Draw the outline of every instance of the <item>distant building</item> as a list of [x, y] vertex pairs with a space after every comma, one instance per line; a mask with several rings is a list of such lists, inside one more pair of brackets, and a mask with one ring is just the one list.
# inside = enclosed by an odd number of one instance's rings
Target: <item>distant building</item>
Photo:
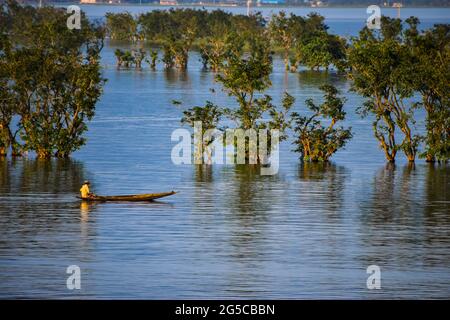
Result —
[[102, 3], [111, 4], [120, 4], [121, 2], [121, 0], [80, 0], [80, 4], [98, 4]]
[[160, 0], [160, 5], [178, 5], [178, 2], [175, 0]]
[[321, 7], [325, 5], [325, 3], [319, 0], [317, 1], [311, 1], [309, 2], [311, 7]]
[[262, 0], [258, 1], [258, 3], [263, 4], [286, 4], [286, 0]]

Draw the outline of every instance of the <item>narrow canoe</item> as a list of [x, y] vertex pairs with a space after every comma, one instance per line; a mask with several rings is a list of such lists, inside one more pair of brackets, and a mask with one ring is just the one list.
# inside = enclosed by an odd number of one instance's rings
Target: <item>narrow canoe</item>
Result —
[[158, 193], [148, 194], [126, 195], [108, 196], [104, 196], [96, 195], [88, 198], [84, 198], [78, 197], [76, 197], [85, 201], [150, 201], [161, 198], [176, 194], [175, 190], [170, 192]]

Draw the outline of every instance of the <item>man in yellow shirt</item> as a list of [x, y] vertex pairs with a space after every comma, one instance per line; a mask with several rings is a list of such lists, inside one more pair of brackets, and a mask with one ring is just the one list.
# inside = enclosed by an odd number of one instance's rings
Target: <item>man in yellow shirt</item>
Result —
[[81, 198], [88, 198], [94, 194], [90, 193], [89, 187], [90, 183], [89, 181], [85, 181], [82, 186], [80, 190], [81, 196]]

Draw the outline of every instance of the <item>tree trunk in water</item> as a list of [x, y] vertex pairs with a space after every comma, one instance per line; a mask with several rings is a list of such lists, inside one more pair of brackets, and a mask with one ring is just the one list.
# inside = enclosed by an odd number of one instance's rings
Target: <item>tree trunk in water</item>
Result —
[[285, 52], [284, 61], [285, 66], [285, 70], [288, 71], [289, 69], [289, 53], [287, 52]]
[[430, 154], [426, 154], [426, 162], [432, 163], [436, 162], [436, 160], [434, 156]]
[[37, 150], [36, 153], [37, 153], [37, 157], [40, 159], [47, 159], [51, 158], [51, 153], [47, 150]]
[[0, 157], [5, 157], [7, 155], [7, 151], [6, 147], [2, 146], [1, 148], [0, 146]]
[[60, 159], [64, 159], [69, 158], [69, 154], [70, 156], [69, 152], [63, 151], [58, 151], [55, 153], [55, 157]]
[[0, 157], [6, 156], [10, 145], [13, 145], [13, 137], [8, 124], [0, 124]]
[[20, 146], [16, 141], [15, 137], [9, 129], [8, 131], [10, 144], [11, 146], [11, 153], [13, 157], [18, 157], [22, 156], [21, 149], [20, 151]]
[[12, 153], [11, 153], [13, 157], [21, 157], [23, 154], [18, 150], [16, 149], [18, 148], [12, 147]]
[[389, 150], [385, 148], [384, 150], [385, 152], [385, 156], [387, 161], [391, 163], [395, 162], [396, 152], [395, 150], [392, 150], [390, 153]]

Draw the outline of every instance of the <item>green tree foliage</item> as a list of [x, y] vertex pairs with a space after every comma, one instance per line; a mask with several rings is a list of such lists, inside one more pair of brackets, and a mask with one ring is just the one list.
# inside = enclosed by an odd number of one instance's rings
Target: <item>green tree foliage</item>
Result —
[[[217, 128], [218, 119], [217, 115], [224, 116], [235, 123], [237, 128], [247, 130], [252, 129], [256, 130], [265, 129], [277, 129], [281, 132], [280, 140], [286, 139], [285, 131], [289, 127], [290, 123], [287, 115], [296, 100], [286, 92], [283, 98], [281, 108], [277, 108], [272, 102], [272, 98], [262, 93], [272, 85], [269, 77], [272, 70], [272, 53], [262, 37], [255, 37], [249, 44], [249, 51], [245, 53], [238, 49], [230, 49], [221, 64], [216, 80], [221, 83], [224, 89], [228, 94], [236, 99], [238, 106], [233, 108], [220, 108], [209, 102], [203, 107], [196, 107], [185, 112], [182, 122], [191, 124], [195, 121], [205, 121], [204, 129]], [[262, 121], [264, 115], [269, 115], [270, 121]], [[268, 138], [268, 145], [271, 145], [271, 137], [269, 133]], [[250, 147], [247, 143], [246, 148], [247, 155]], [[257, 162], [261, 163], [263, 159], [258, 157]]]
[[171, 9], [167, 10], [153, 10], [140, 15], [135, 20], [130, 13], [107, 14], [107, 28], [112, 39], [129, 40], [142, 39], [163, 47], [163, 60], [166, 68], [176, 67], [182, 69], [187, 67], [189, 51], [194, 47], [199, 48], [204, 67], [209, 67], [216, 72], [226, 52], [229, 43], [237, 38], [241, 41], [243, 46], [252, 42], [253, 37], [264, 37], [270, 40], [274, 48], [282, 50], [286, 69], [289, 69], [289, 61], [291, 61], [291, 69], [296, 70], [299, 64], [303, 64], [312, 69], [324, 68], [328, 69], [331, 64], [342, 69], [345, 65], [345, 57], [346, 41], [334, 35], [329, 34], [323, 17], [313, 12], [304, 18], [291, 13], [288, 17], [284, 11], [272, 16], [268, 24], [260, 12], [250, 15], [236, 15], [220, 10], [209, 11], [186, 8]]
[[[46, 7], [40, 9], [28, 6], [22, 7], [15, 2], [11, 1], [1, 7], [6, 23], [2, 28], [2, 36], [0, 70], [1, 98], [0, 102], [2, 135], [0, 137], [4, 154], [11, 145], [13, 154], [18, 154], [25, 151], [35, 151], [38, 157], [47, 158], [52, 156], [65, 157], [82, 146], [85, 141], [82, 134], [87, 130], [86, 121], [94, 117], [95, 105], [101, 94], [104, 81], [100, 73], [99, 54], [103, 44], [103, 28], [90, 23], [83, 14], [81, 30], [68, 30], [67, 25], [67, 15], [65, 10]], [[20, 119], [17, 128], [10, 123], [11, 116], [16, 116]]]
[[134, 41], [138, 38], [137, 27], [137, 22], [133, 16], [128, 12], [121, 13], [106, 13], [106, 27], [108, 34], [112, 40], [123, 40]]
[[139, 49], [126, 50], [116, 49], [114, 53], [116, 57], [117, 61], [117, 67], [122, 67], [128, 68], [134, 65], [136, 69], [141, 69], [142, 65], [142, 61], [144, 61], [146, 57], [146, 51], [142, 48], [137, 48]]
[[[225, 108], [224, 112], [228, 117], [236, 123], [237, 127], [245, 130], [250, 129], [278, 129], [282, 134], [280, 138], [282, 140], [287, 137], [283, 134], [289, 125], [286, 116], [296, 99], [285, 92], [282, 102], [282, 108], [277, 108], [272, 102], [272, 98], [263, 92], [268, 89], [271, 85], [270, 75], [272, 71], [272, 53], [270, 49], [266, 44], [264, 37], [255, 37], [249, 44], [249, 52], [243, 53], [238, 50], [229, 50], [230, 54], [225, 59], [216, 78], [216, 80], [222, 84], [225, 91], [231, 96], [235, 98], [238, 104], [239, 108]], [[267, 122], [260, 121], [265, 114], [270, 115], [270, 120]]]
[[[7, 36], [6, 30], [4, 25], [0, 25], [1, 30], [0, 39], [0, 109], [0, 156], [6, 156], [9, 148], [12, 147], [12, 154], [15, 156], [20, 154], [19, 146], [18, 146], [16, 138], [18, 130], [14, 130], [11, 125], [12, 119], [16, 112], [15, 98], [14, 91], [8, 86], [10, 67], [7, 63], [6, 59], [7, 55], [11, 50], [11, 44]], [[0, 21], [5, 21], [6, 15], [0, 17]], [[0, 12], [1, 16], [4, 12]]]
[[224, 61], [226, 57], [240, 55], [244, 52], [245, 40], [236, 33], [232, 32], [221, 36], [213, 37], [209, 38], [200, 45], [200, 51], [202, 58], [203, 63], [205, 68], [210, 68], [213, 72], [218, 72]]
[[150, 64], [151, 69], [155, 69], [156, 68], [156, 64], [158, 57], [158, 51], [157, 51], [153, 49], [150, 52], [150, 60], [148, 59], [145, 60]]
[[161, 60], [164, 64], [165, 68], [168, 69], [172, 68], [175, 64], [174, 59], [175, 59], [172, 48], [168, 45], [167, 44], [163, 46], [163, 56]]
[[268, 28], [270, 36], [275, 45], [283, 48], [283, 52], [285, 67], [287, 71], [289, 68], [289, 58], [290, 52], [300, 34], [304, 24], [304, 19], [291, 13], [288, 17], [285, 12], [282, 11], [277, 14], [272, 16], [272, 18], [269, 23]]
[[206, 134], [207, 130], [215, 129], [219, 130], [218, 127], [221, 118], [223, 114], [223, 112], [221, 108], [209, 101], [207, 101], [205, 106], [197, 106], [184, 111], [183, 112], [183, 118], [181, 119], [181, 123], [191, 125], [189, 126], [194, 127], [195, 122], [200, 122], [202, 125], [202, 149], [200, 150], [206, 151], [208, 146], [214, 142], [214, 136], [212, 135], [208, 137]]
[[215, 10], [205, 15], [206, 21], [203, 23], [201, 37], [198, 44], [204, 69], [210, 68], [212, 71], [217, 72], [226, 52], [229, 42], [235, 38], [235, 32], [231, 21], [232, 17], [232, 14], [221, 10]]
[[[311, 98], [306, 101], [306, 105], [313, 115], [302, 116], [297, 113], [292, 113], [292, 118], [294, 122], [294, 129], [296, 136], [294, 143], [296, 147], [295, 151], [300, 153], [303, 161], [320, 162], [328, 161], [333, 154], [344, 146], [352, 137], [351, 128], [344, 129], [342, 126], [336, 127], [337, 122], [345, 120], [346, 112], [343, 110], [345, 99], [338, 96], [339, 92], [336, 88], [330, 85], [325, 85], [320, 88], [324, 93], [324, 103], [320, 105], [316, 105]], [[330, 121], [329, 125], [325, 126], [321, 123], [324, 120]]]
[[[223, 109], [211, 102], [207, 101], [205, 106], [197, 106], [183, 111], [183, 116], [181, 120], [181, 124], [186, 124], [194, 128], [195, 128], [196, 123], [201, 123], [201, 141], [195, 141], [201, 147], [196, 149], [195, 159], [201, 159], [204, 164], [204, 156], [208, 157], [206, 163], [211, 164], [212, 159], [212, 155], [211, 151], [208, 147], [213, 144], [217, 136], [211, 132], [208, 135], [208, 131], [213, 131], [221, 133], [224, 130], [218, 128], [219, 123], [223, 114]], [[174, 100], [172, 104], [180, 106], [181, 102]], [[193, 134], [194, 140], [196, 136]]]
[[128, 67], [131, 65], [132, 61], [132, 59], [131, 52], [126, 50], [116, 49], [114, 53], [116, 57], [117, 61], [117, 67], [120, 67], [125, 66], [123, 67]]
[[181, 123], [189, 125], [193, 127], [195, 122], [201, 122], [203, 131], [202, 134], [204, 134], [206, 130], [217, 128], [221, 117], [223, 114], [221, 108], [209, 101], [207, 101], [205, 106], [200, 107], [198, 106], [191, 108], [187, 110], [183, 111], [183, 117]]
[[260, 12], [257, 12], [249, 16], [245, 15], [231, 15], [230, 22], [231, 30], [223, 30], [229, 33], [229, 31], [237, 33], [241, 38], [248, 42], [252, 41], [253, 37], [264, 37], [267, 43], [266, 32], [266, 22], [264, 18]]
[[134, 49], [131, 51], [134, 61], [135, 66], [137, 69], [141, 69], [142, 65], [142, 61], [145, 59], [146, 55], [146, 51], [142, 48], [137, 48], [139, 49]]
[[306, 66], [312, 70], [314, 69], [318, 70], [321, 68], [329, 69], [330, 65], [335, 65], [338, 69], [342, 69], [345, 64], [345, 41], [337, 36], [328, 34], [327, 32], [318, 32], [307, 41], [301, 42], [297, 47], [297, 55], [299, 62]]
[[432, 28], [424, 33], [419, 33], [417, 29], [419, 22], [418, 18], [410, 18], [405, 21], [411, 26], [406, 33], [406, 43], [410, 49], [413, 58], [414, 68], [412, 86], [414, 90], [420, 94], [422, 100], [420, 106], [424, 108], [427, 114], [426, 121], [426, 135], [425, 140], [426, 144], [425, 151], [419, 155], [425, 158], [428, 162], [441, 161], [447, 161], [450, 157], [450, 92], [449, 88], [450, 78], [450, 25], [436, 25]]
[[[414, 161], [420, 140], [420, 136], [412, 133], [412, 127], [414, 123], [413, 113], [414, 105], [406, 99], [413, 97], [414, 91], [412, 85], [414, 71], [414, 59], [409, 49], [402, 41], [403, 35], [400, 20], [382, 17], [382, 25], [381, 32], [377, 32], [364, 28], [358, 38], [353, 39], [353, 45], [349, 50], [349, 63], [353, 69], [349, 76], [353, 81], [353, 89], [368, 99], [360, 110], [363, 116], [372, 113], [375, 117], [373, 124], [374, 133], [382, 148], [388, 161], [394, 162], [398, 150], [402, 150], [409, 161]], [[396, 142], [396, 131], [397, 127], [402, 132], [403, 136], [401, 143]]]
[[312, 13], [305, 18], [304, 26], [298, 40], [295, 45], [295, 53], [292, 60], [295, 62], [293, 68], [295, 71], [297, 64], [302, 64], [311, 69], [316, 69], [323, 68], [328, 69], [330, 65], [333, 65], [340, 69], [344, 68], [346, 55], [345, 53], [346, 47], [346, 41], [338, 36], [329, 34], [327, 30], [328, 28], [324, 22], [324, 18], [318, 14]]
[[[143, 37], [148, 40], [158, 41], [164, 45], [164, 55], [166, 58], [166, 67], [174, 65], [181, 69], [186, 69], [188, 61], [188, 55], [194, 41], [199, 36], [202, 18], [205, 14], [204, 10], [181, 9], [171, 9], [167, 11], [161, 11], [157, 10], [148, 12], [140, 16], [138, 21], [141, 26]], [[173, 62], [169, 62], [169, 57], [173, 58]]]
[[279, 14], [273, 15], [268, 25], [268, 31], [273, 44], [277, 48], [282, 48], [284, 61], [286, 70], [295, 71], [301, 63], [311, 69], [316, 69], [323, 68], [328, 69], [330, 65], [334, 65], [339, 69], [343, 69], [345, 65], [345, 59], [346, 41], [337, 36], [329, 34], [327, 30], [328, 28], [324, 23], [324, 18], [316, 13], [312, 13], [305, 17], [298, 16], [292, 13], [288, 16], [282, 10]]
[[160, 45], [163, 49], [163, 62], [167, 68], [176, 67], [182, 69], [187, 67], [189, 53], [194, 45], [201, 47], [205, 42], [213, 46], [204, 46], [202, 50], [205, 60], [214, 63], [215, 60], [207, 58], [215, 54], [213, 49], [221, 48], [221, 43], [232, 34], [237, 34], [248, 42], [254, 35], [261, 35], [264, 31], [265, 21], [260, 13], [249, 16], [241, 15], [233, 15], [220, 10], [215, 10], [211, 12], [186, 8], [187, 9], [155, 10], [142, 14], [136, 19], [128, 13], [115, 14], [107, 13], [107, 28], [112, 39], [127, 40], [142, 39]]
[[227, 114], [233, 119], [239, 122], [239, 127], [246, 129], [255, 128], [256, 122], [261, 116], [270, 106], [270, 100], [268, 96], [256, 97], [256, 94], [264, 91], [272, 85], [269, 77], [272, 71], [272, 55], [270, 49], [265, 45], [264, 40], [255, 38], [251, 45], [249, 54], [231, 54], [225, 57], [223, 64], [217, 77], [217, 81], [221, 83], [230, 96], [235, 97], [239, 105], [239, 109], [231, 109], [227, 110]]

